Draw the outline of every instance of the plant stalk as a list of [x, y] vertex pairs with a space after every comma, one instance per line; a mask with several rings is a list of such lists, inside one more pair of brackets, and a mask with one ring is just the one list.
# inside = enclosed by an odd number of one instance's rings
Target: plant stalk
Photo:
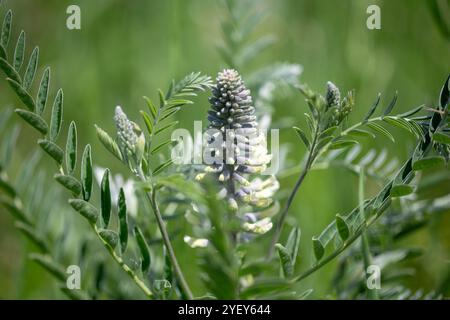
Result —
[[[156, 198], [156, 193], [153, 187], [151, 192], [146, 194], [147, 198], [151, 206], [157, 222], [165, 247], [167, 251], [176, 275], [177, 280], [178, 280], [182, 290], [183, 290], [189, 300], [191, 300], [194, 298], [189, 286], [184, 276], [175, 254], [174, 250], [172, 246], [168, 232], [166, 226], [159, 209]], [[141, 168], [139, 165], [138, 175], [141, 180], [145, 182], [146, 180]]]
[[271, 243], [267, 257], [270, 259], [272, 256], [274, 251], [275, 245], [279, 240], [283, 226], [285, 222], [289, 209], [292, 204], [296, 194], [303, 182], [313, 163], [315, 158], [317, 137], [318, 135], [318, 126], [317, 124], [314, 136], [313, 141], [304, 167], [293, 189], [290, 194], [278, 221], [276, 227]]

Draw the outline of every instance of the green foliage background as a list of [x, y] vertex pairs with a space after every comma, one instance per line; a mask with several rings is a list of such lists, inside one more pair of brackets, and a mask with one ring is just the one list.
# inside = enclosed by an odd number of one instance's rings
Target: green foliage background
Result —
[[[172, 78], [179, 78], [193, 70], [213, 75], [226, 66], [215, 47], [222, 42], [220, 23], [224, 18], [223, 2], [202, 0], [132, 1], [108, 0], [10, 0], [5, 3], [14, 13], [13, 37], [18, 36], [18, 25], [27, 32], [27, 54], [35, 44], [40, 46], [40, 61], [52, 67], [52, 83], [64, 88], [65, 98], [64, 118], [76, 120], [81, 145], [91, 142], [97, 165], [109, 166], [115, 172], [124, 172], [119, 162], [114, 162], [95, 137], [95, 123], [113, 133], [112, 115], [115, 105], [121, 105], [130, 118], [138, 119], [140, 109], [144, 108], [143, 94], [156, 99], [154, 88], [165, 87]], [[315, 89], [325, 91], [325, 81], [331, 80], [344, 90], [356, 89], [356, 107], [350, 119], [362, 119], [377, 93], [381, 91], [384, 104], [398, 90], [397, 112], [405, 111], [424, 103], [430, 105], [436, 102], [440, 88], [450, 69], [449, 60], [450, 39], [441, 32], [425, 0], [395, 1], [269, 0], [255, 2], [255, 10], [266, 10], [267, 16], [263, 25], [257, 29], [257, 34], [271, 33], [277, 37], [277, 43], [244, 68], [249, 70], [276, 61], [299, 63], [305, 68], [299, 80]], [[347, 212], [357, 204], [357, 178], [344, 169], [311, 172], [291, 208], [289, 222], [298, 221], [302, 231], [301, 257], [300, 265], [308, 265], [312, 257], [310, 239], [324, 228], [338, 212]], [[0, 208], [0, 298], [52, 298], [61, 296], [48, 275], [25, 256], [29, 246], [15, 230], [9, 215]], [[403, 240], [412, 246], [417, 245], [427, 250], [425, 255], [410, 262], [419, 271], [407, 284], [413, 288], [433, 289], [449, 274], [450, 248], [450, 216], [445, 214], [433, 218], [429, 227]], [[305, 127], [303, 115], [307, 107], [298, 93], [280, 96], [275, 103], [274, 122], [285, 117], [298, 126]], [[173, 245], [194, 292], [200, 288], [199, 272], [191, 257], [196, 254], [195, 250], [187, 247], [178, 236]], [[413, 137], [395, 128], [396, 145], [381, 137], [374, 145], [377, 149], [387, 148], [391, 157], [406, 158], [414, 144]], [[207, 93], [195, 98], [193, 109], [176, 114], [181, 127], [193, 130], [193, 120], [205, 120], [208, 107]], [[329, 293], [335, 262], [301, 283], [304, 290], [315, 287], [314, 297]], [[35, 132], [23, 125], [13, 163], [18, 164], [29, 157], [30, 151], [35, 148]], [[305, 151], [298, 141], [294, 131], [287, 128], [281, 131], [280, 142], [293, 144], [287, 160], [292, 164], [299, 162]], [[66, 28], [66, 7], [74, 3], [81, 7], [82, 29], [74, 32]], [[381, 8], [381, 30], [367, 30], [366, 25], [366, 7], [377, 3]], [[4, 81], [0, 86], [0, 106], [19, 105], [18, 101]], [[295, 182], [294, 176], [281, 180], [282, 192], [287, 192]], [[40, 166], [53, 171], [53, 163], [45, 159]], [[366, 191], [372, 195], [379, 190], [374, 184]], [[60, 211], [71, 211], [68, 205], [62, 205]]]

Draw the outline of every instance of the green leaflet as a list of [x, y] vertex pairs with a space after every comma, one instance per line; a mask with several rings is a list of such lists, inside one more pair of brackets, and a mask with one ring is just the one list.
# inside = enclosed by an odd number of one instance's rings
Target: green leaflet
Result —
[[142, 259], [141, 264], [141, 269], [143, 273], [147, 273], [149, 269], [151, 262], [151, 258], [149, 248], [147, 243], [140, 229], [136, 226], [134, 229], [134, 231], [136, 239], [141, 255]]
[[4, 50], [3, 46], [0, 45], [0, 58], [7, 59], [7, 53], [5, 49]]
[[100, 237], [112, 248], [114, 249], [117, 245], [118, 241], [118, 236], [116, 232], [111, 230], [104, 229], [100, 229], [99, 232]]
[[383, 135], [389, 139], [393, 142], [395, 142], [395, 140], [391, 133], [385, 129], [385, 128], [380, 125], [376, 123], [368, 123], [370, 124], [366, 125], [375, 131]]
[[48, 248], [42, 235], [38, 234], [35, 229], [28, 224], [24, 223], [20, 221], [16, 221], [15, 223], [15, 227], [19, 230], [33, 243], [39, 248], [41, 252], [48, 252]]
[[178, 121], [174, 121], [170, 123], [165, 125], [160, 128], [159, 128], [155, 131], [155, 135], [160, 134], [160, 133], [165, 131], [166, 130], [178, 124]]
[[295, 266], [296, 261], [298, 253], [300, 242], [301, 231], [300, 228], [296, 227], [294, 228], [293, 228], [288, 237], [288, 239], [286, 243], [286, 248], [288, 251], [291, 257], [292, 261], [292, 265]]
[[5, 49], [7, 48], [9, 41], [11, 32], [12, 16], [12, 11], [10, 10], [8, 10], [3, 21], [2, 29], [1, 34], [0, 45]]
[[38, 115], [32, 112], [22, 109], [16, 109], [15, 112], [24, 120], [34, 128], [44, 135], [46, 135], [48, 131], [48, 126], [44, 119]]
[[447, 134], [439, 132], [435, 132], [433, 136], [433, 140], [439, 143], [444, 144], [450, 145], [450, 136]]
[[109, 223], [110, 219], [111, 207], [111, 196], [109, 180], [109, 169], [106, 169], [103, 176], [101, 183], [101, 209], [103, 221], [105, 226], [107, 227]]
[[337, 230], [341, 239], [344, 241], [347, 240], [350, 235], [350, 229], [346, 222], [344, 217], [343, 217], [338, 214], [337, 216], [336, 214], [336, 224]]
[[38, 142], [39, 146], [49, 155], [60, 165], [61, 165], [63, 161], [64, 153], [62, 149], [57, 145], [53, 142], [48, 140], [43, 139], [39, 139]]
[[302, 141], [305, 145], [308, 150], [310, 147], [310, 143], [304, 131], [297, 127], [293, 127], [293, 128], [296, 132]]
[[152, 117], [154, 118], [152, 119], [155, 119], [157, 114], [156, 108], [153, 103], [148, 97], [145, 96], [143, 97], [147, 105]]
[[123, 159], [119, 148], [116, 142], [103, 130], [99, 127], [95, 125], [97, 136], [98, 138], [105, 148], [110, 152], [118, 159], [123, 162]]
[[81, 183], [74, 177], [69, 175], [55, 174], [54, 177], [56, 181], [57, 181], [67, 189], [71, 191], [74, 195], [78, 196], [81, 192], [82, 188]]
[[31, 224], [30, 219], [26, 213], [21, 209], [19, 208], [10, 200], [0, 197], [0, 204], [4, 207], [17, 219], [27, 224]]
[[153, 127], [152, 120], [151, 120], [149, 115], [145, 112], [141, 110], [140, 112], [146, 126], [148, 133], [151, 135], [153, 131]]
[[341, 140], [339, 141], [338, 141], [331, 143], [330, 148], [330, 150], [340, 149], [347, 148], [356, 144], [358, 144], [358, 142], [354, 140]]
[[38, 61], [39, 53], [39, 48], [35, 47], [30, 57], [30, 59], [26, 70], [25, 73], [23, 81], [23, 88], [28, 91], [31, 87], [36, 73]]
[[33, 99], [25, 89], [16, 81], [10, 78], [7, 78], [6, 80], [15, 92], [19, 98], [29, 110], [34, 111], [35, 109], [35, 103]]
[[[7, 195], [12, 198], [16, 196], [17, 194], [17, 193], [14, 187], [8, 183], [0, 176], [0, 190], [1, 190]], [[1, 204], [1, 199], [0, 202]]]
[[166, 113], [164, 113], [161, 117], [159, 121], [165, 121], [163, 120], [167, 119], [172, 116], [180, 110], [180, 108], [178, 107], [176, 107], [172, 109]]
[[93, 178], [92, 177], [92, 167], [91, 148], [89, 144], [85, 147], [82, 157], [81, 166], [81, 178], [83, 198], [85, 201], [89, 201], [90, 197], [91, 197], [92, 187]]
[[278, 243], [274, 246], [277, 250], [279, 257], [283, 273], [284, 278], [289, 278], [293, 276], [294, 270], [292, 259], [292, 258], [289, 252], [285, 247]]
[[97, 221], [98, 215], [98, 211], [94, 206], [87, 202], [83, 200], [79, 199], [71, 199], [70, 198], [69, 203], [73, 208], [75, 210], [78, 212], [84, 217], [91, 223], [95, 223]]
[[320, 139], [330, 136], [335, 132], [338, 127], [337, 126], [334, 126], [330, 127], [325, 130], [319, 135], [319, 139]]
[[63, 106], [63, 93], [62, 89], [59, 89], [57, 93], [53, 104], [52, 111], [50, 126], [50, 140], [52, 141], [56, 141], [60, 131], [62, 122]]
[[398, 98], [398, 91], [396, 91], [393, 98], [388, 105], [383, 113], [383, 117], [388, 115], [389, 114], [390, 114], [394, 107]]
[[56, 263], [54, 261], [49, 255], [45, 255], [33, 253], [29, 255], [30, 259], [38, 264], [61, 281], [65, 282], [67, 278], [67, 275], [63, 267]]
[[7, 77], [8, 77], [13, 80], [19, 84], [22, 82], [21, 78], [17, 71], [3, 58], [0, 57], [0, 68], [3, 70]]
[[172, 142], [172, 140], [167, 140], [169, 141], [166, 141], [160, 144], [153, 149], [151, 151], [151, 155], [153, 155], [157, 153], [163, 148], [166, 146], [171, 144]]
[[361, 137], [375, 138], [375, 134], [372, 133], [372, 132], [360, 129], [354, 129], [350, 131], [347, 134], [352, 136]]
[[381, 93], [378, 93], [376, 100], [374, 102], [368, 112], [364, 118], [363, 123], [368, 121], [370, 117], [374, 114], [379, 103], [381, 98]]
[[320, 240], [314, 237], [313, 238], [312, 240], [313, 244], [313, 250], [317, 261], [319, 261], [323, 256], [325, 252], [324, 246], [322, 244]]
[[444, 158], [444, 157], [437, 156], [434, 156], [430, 157], [424, 158], [414, 162], [412, 166], [412, 167], [414, 171], [418, 171], [438, 166], [444, 166], [446, 162]]
[[119, 233], [122, 253], [126, 251], [128, 240], [128, 227], [127, 212], [126, 201], [123, 189], [121, 188], [119, 193], [118, 202], [118, 206], [119, 228]]
[[72, 121], [69, 126], [68, 134], [66, 144], [66, 167], [69, 174], [73, 173], [75, 169], [77, 160], [77, 132], [76, 125], [74, 121]]
[[173, 160], [171, 159], [169, 159], [169, 160], [165, 162], [160, 165], [153, 171], [153, 175], [155, 175], [155, 176], [162, 172], [165, 169], [173, 164]]
[[10, 163], [12, 158], [13, 152], [20, 130], [20, 125], [16, 124], [11, 131], [8, 132], [8, 135], [9, 136], [5, 137], [5, 141], [1, 147], [1, 151], [0, 168], [4, 169], [9, 166]]
[[42, 77], [39, 88], [36, 100], [36, 110], [37, 114], [41, 115], [44, 111], [48, 95], [49, 86], [50, 78], [50, 67], [46, 68]]
[[14, 54], [14, 69], [18, 72], [19, 72], [24, 60], [25, 44], [25, 32], [22, 30], [18, 38], [15, 49]]
[[412, 186], [404, 184], [397, 184], [399, 185], [394, 185], [391, 189], [390, 193], [391, 197], [400, 197], [408, 195], [414, 192], [414, 188]]

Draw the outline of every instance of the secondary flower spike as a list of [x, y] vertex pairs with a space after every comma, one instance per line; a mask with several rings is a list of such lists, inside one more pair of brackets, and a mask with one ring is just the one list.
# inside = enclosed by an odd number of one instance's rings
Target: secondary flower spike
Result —
[[117, 131], [117, 136], [118, 144], [122, 154], [123, 159], [127, 162], [130, 168], [134, 171], [136, 171], [137, 167], [140, 166], [145, 146], [145, 138], [141, 130], [137, 124], [129, 120], [126, 114], [122, 110], [121, 106], [116, 106], [115, 111], [114, 120], [116, 125]]
[[[258, 124], [251, 95], [237, 71], [230, 69], [226, 69], [218, 74], [215, 85], [212, 90], [212, 95], [209, 99], [211, 107], [208, 113], [209, 126], [206, 153], [211, 158], [203, 173], [197, 176], [201, 178], [207, 173], [213, 173], [224, 187], [219, 195], [226, 198], [231, 209], [237, 211], [242, 207], [268, 207], [272, 202], [272, 197], [279, 186], [278, 182], [274, 176], [270, 176], [263, 181], [261, 173], [266, 169], [272, 158], [267, 149], [265, 133], [258, 129]], [[259, 214], [248, 214], [240, 212], [242, 218], [247, 222], [253, 223], [259, 219]], [[271, 228], [257, 228], [265, 232]]]

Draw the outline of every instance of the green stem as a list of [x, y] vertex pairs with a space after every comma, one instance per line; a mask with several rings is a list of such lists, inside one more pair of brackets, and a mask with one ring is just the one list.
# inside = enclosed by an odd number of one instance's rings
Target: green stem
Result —
[[289, 209], [292, 204], [296, 194], [298, 191], [311, 167], [317, 155], [316, 151], [316, 145], [318, 134], [319, 129], [319, 125], [317, 123], [313, 139], [306, 161], [306, 162], [300, 175], [296, 182], [296, 183], [288, 198], [288, 199], [277, 223], [276, 227], [271, 243], [267, 257], [270, 258], [272, 257], [274, 251], [275, 245], [279, 240], [283, 226], [287, 217]]
[[[182, 289], [190, 301], [194, 298], [192, 293], [182, 271], [177, 259], [173, 248], [170, 239], [165, 223], [160, 212], [158, 204], [156, 199], [156, 195], [155, 188], [152, 188], [152, 191], [150, 193], [146, 193], [147, 198], [151, 206], [157, 222], [158, 226], [160, 232], [166, 249], [168, 253], [178, 281]], [[141, 168], [139, 166], [138, 173], [139, 178], [143, 181], [147, 181], [143, 173]]]
[[[366, 281], [366, 286], [367, 298], [373, 300], [378, 300], [378, 295], [376, 289], [372, 289], [368, 288], [367, 284], [369, 280], [369, 275], [367, 271], [369, 267], [372, 263], [372, 257], [370, 251], [369, 241], [368, 236], [366, 231], [361, 232], [361, 251], [363, 259], [363, 265], [364, 269], [363, 271], [365, 275]], [[359, 200], [359, 212], [363, 221], [366, 221], [364, 206], [364, 189], [365, 171], [364, 167], [361, 167], [359, 178], [358, 196]]]
[[114, 261], [121, 267], [124, 272], [130, 276], [130, 277], [136, 284], [144, 293], [148, 298], [153, 299], [153, 293], [147, 286], [144, 282], [124, 261], [121, 257], [117, 255], [114, 249], [102, 238], [96, 225], [91, 223], [91, 225], [95, 233], [104, 246], [110, 254]]

